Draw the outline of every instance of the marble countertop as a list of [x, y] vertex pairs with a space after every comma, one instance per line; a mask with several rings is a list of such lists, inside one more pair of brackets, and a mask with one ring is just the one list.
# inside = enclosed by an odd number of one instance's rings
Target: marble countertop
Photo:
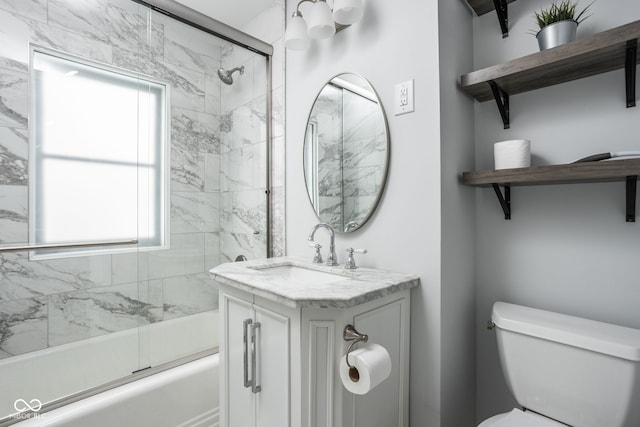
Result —
[[[361, 267], [354, 270], [345, 270], [344, 265], [331, 267], [321, 264], [314, 264], [305, 258], [297, 257], [279, 257], [222, 264], [210, 270], [211, 276], [218, 282], [294, 308], [344, 308], [356, 306], [401, 291], [419, 286], [419, 277], [415, 275]], [[264, 272], [265, 268], [290, 265], [327, 273], [338, 274], [344, 276], [328, 283], [312, 284], [311, 285], [284, 279]]]

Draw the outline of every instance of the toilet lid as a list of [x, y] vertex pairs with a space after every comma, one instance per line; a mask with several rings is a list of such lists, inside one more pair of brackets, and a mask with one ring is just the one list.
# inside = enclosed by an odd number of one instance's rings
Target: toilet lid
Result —
[[567, 426], [543, 416], [530, 412], [525, 412], [518, 409], [513, 409], [511, 412], [497, 415], [488, 419], [481, 423], [478, 427], [552, 427]]

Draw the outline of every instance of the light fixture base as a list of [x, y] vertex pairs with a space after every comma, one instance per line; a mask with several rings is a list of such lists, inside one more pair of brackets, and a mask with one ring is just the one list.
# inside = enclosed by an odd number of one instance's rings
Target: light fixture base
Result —
[[336, 33], [337, 33], [351, 26], [349, 23], [349, 25], [339, 24], [337, 23], [335, 24], [336, 28]]

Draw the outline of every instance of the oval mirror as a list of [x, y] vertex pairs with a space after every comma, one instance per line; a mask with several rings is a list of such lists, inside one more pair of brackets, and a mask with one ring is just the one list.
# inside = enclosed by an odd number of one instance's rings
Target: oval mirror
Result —
[[351, 73], [345, 73], [334, 77], [321, 89], [312, 107], [307, 124], [304, 145], [304, 172], [307, 191], [312, 205], [321, 222], [329, 223], [336, 232], [352, 232], [364, 225], [374, 211], [380, 199], [386, 180], [390, 151], [387, 121], [380, 99], [370, 83], [361, 76]]

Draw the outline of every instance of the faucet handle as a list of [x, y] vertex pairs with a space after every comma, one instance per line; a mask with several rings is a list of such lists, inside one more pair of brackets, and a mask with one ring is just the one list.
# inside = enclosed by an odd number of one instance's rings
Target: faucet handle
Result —
[[348, 253], [348, 257], [344, 267], [347, 269], [356, 269], [357, 267], [354, 256], [352, 255], [355, 253], [364, 254], [368, 253], [366, 249], [359, 249], [347, 248], [346, 251]]
[[322, 264], [323, 263], [323, 259], [320, 250], [323, 247], [318, 243], [312, 242], [308, 242], [310, 247], [315, 247], [316, 250], [314, 255], [313, 262], [314, 263], [318, 264]]

